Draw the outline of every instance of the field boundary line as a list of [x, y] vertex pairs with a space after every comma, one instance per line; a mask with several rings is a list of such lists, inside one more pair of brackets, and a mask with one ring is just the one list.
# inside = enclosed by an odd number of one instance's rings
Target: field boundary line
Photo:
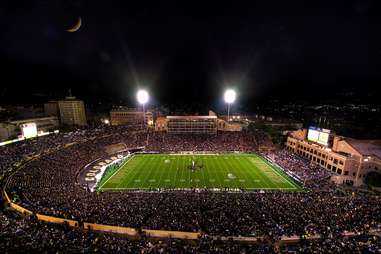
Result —
[[[272, 181], [271, 177], [268, 176], [268, 172], [267, 172], [262, 168], [260, 167], [262, 163], [267, 165], [268, 166], [265, 162], [263, 162], [259, 156], [260, 155], [255, 154], [254, 156], [250, 156], [248, 157], [251, 164], [249, 165], [254, 165], [254, 166], [256, 170], [253, 171], [253, 174], [263, 182], [267, 186], [269, 186], [265, 188], [273, 188], [270, 186], [274, 186], [275, 185], [277, 187], [273, 187], [280, 189], [278, 185], [274, 182]], [[258, 172], [255, 171], [259, 170], [258, 171]]]
[[282, 175], [274, 168], [275, 166], [271, 164], [265, 159], [263, 157], [259, 157], [267, 164], [269, 165], [267, 166], [271, 166], [270, 167], [276, 174], [284, 179], [292, 186], [294, 187], [291, 189], [298, 189], [295, 185], [295, 184], [289, 181], [288, 177], [286, 177]]
[[129, 159], [128, 157], [128, 161], [127, 159], [124, 164], [120, 166], [118, 170], [116, 170], [100, 187], [99, 186], [100, 191], [104, 185], [117, 173], [131, 160], [134, 156], [133, 154]]
[[[174, 191], [192, 191], [195, 189], [207, 190], [210, 191], [217, 188], [165, 188], [161, 188], [141, 187], [137, 188], [119, 187], [113, 187], [109, 188], [102, 188], [105, 190], [136, 190], [137, 192], [140, 190], [157, 189], [161, 189], [164, 191], [169, 191], [167, 192]], [[246, 188], [243, 190], [291, 190], [296, 189], [293, 187], [280, 187], [282, 188], [274, 187], [263, 187], [261, 188]], [[220, 191], [214, 191], [217, 192], [226, 192], [225, 188], [220, 188], [219, 187]], [[242, 193], [245, 193], [245, 191], [242, 191]], [[151, 191], [154, 192], [158, 192], [156, 191]], [[228, 190], [227, 190], [228, 192], [230, 191]], [[230, 188], [233, 189], [235, 188]]]

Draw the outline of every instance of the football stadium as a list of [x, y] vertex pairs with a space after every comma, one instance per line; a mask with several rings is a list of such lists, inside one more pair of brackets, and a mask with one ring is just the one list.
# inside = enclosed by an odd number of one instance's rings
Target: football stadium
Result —
[[83, 1], [41, 1], [3, 1], [0, 8], [1, 31], [0, 48], [1, 79], [0, 100], [0, 253], [48, 253], [225, 254], [274, 253], [299, 254], [381, 253], [381, 168], [380, 31], [381, 17], [374, 1], [364, 0], [333, 1], [228, 1], [201, 1]]
[[[137, 252], [143, 249], [162, 249], [182, 252], [187, 247], [194, 251], [203, 251], [218, 247], [220, 252], [265, 251], [321, 248], [327, 250], [326, 239], [331, 234], [335, 235], [341, 250], [352, 250], [354, 241], [358, 243], [366, 241], [369, 247], [376, 250], [379, 238], [381, 215], [380, 196], [341, 187], [335, 183], [339, 175], [325, 168], [319, 163], [312, 163], [289, 148], [275, 149], [268, 134], [258, 129], [225, 131], [226, 125], [218, 125], [219, 118], [214, 118], [211, 129], [210, 117], [185, 117], [168, 118], [166, 124], [174, 119], [181, 122], [176, 130], [157, 130], [153, 127], [138, 124], [106, 125], [70, 133], [54, 133], [1, 146], [2, 164], [4, 171], [3, 199], [8, 209], [2, 214], [8, 221], [20, 224], [16, 229], [7, 224], [7, 231], [21, 229], [29, 234], [15, 238], [31, 241], [41, 239], [41, 232], [55, 240], [50, 243], [35, 244], [33, 250], [43, 250], [58, 242], [74, 250], [73, 241], [80, 239], [91, 250], [117, 248], [122, 251]], [[300, 133], [305, 133], [304, 142], [309, 142], [308, 130], [300, 130], [289, 135], [289, 142], [294, 142]], [[16, 249], [19, 243], [9, 234], [5, 239], [13, 244], [7, 248]], [[364, 246], [356, 245], [359, 250]], [[338, 248], [336, 243], [331, 248]]]

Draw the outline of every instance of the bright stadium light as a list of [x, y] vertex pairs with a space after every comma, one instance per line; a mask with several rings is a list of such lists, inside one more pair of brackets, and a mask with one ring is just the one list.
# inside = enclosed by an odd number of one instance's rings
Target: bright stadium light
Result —
[[145, 90], [139, 90], [137, 94], [137, 99], [140, 104], [142, 104], [143, 110], [143, 123], [145, 126], [145, 105], [148, 101], [149, 99], [149, 95], [147, 91]]
[[149, 96], [147, 91], [143, 90], [139, 90], [137, 94], [137, 99], [139, 103], [144, 105], [144, 104], [148, 102]]
[[236, 98], [236, 94], [234, 90], [229, 89], [225, 91], [224, 98], [226, 103], [230, 104], [234, 102]]
[[230, 104], [231, 104], [235, 101], [236, 97], [236, 92], [234, 90], [230, 89], [229, 89], [225, 91], [224, 97], [225, 101], [228, 105], [228, 123], [230, 120]]

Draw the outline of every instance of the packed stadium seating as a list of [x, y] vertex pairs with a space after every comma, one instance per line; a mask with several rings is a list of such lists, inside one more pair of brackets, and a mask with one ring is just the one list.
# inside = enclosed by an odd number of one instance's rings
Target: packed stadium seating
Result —
[[[282, 150], [264, 154], [273, 158], [277, 164], [294, 173], [304, 180], [308, 191], [299, 193], [274, 192], [242, 192], [236, 193], [204, 191], [133, 192], [91, 193], [76, 183], [76, 177], [79, 170], [89, 162], [106, 155], [104, 147], [108, 145], [123, 142], [130, 148], [145, 146], [148, 151], [168, 152], [189, 151], [225, 152], [230, 151], [258, 152], [258, 148], [261, 144], [270, 142], [262, 132], [223, 132], [216, 135], [172, 135], [139, 130], [135, 127], [103, 127], [66, 134], [56, 134], [28, 141], [0, 147], [0, 168], [2, 177], [7, 183], [6, 190], [15, 202], [30, 210], [40, 213], [83, 222], [99, 223], [137, 228], [198, 232], [202, 233], [201, 239], [196, 242], [163, 240], [154, 241], [144, 237], [132, 240], [117, 236], [90, 232], [70, 228], [64, 225], [52, 225], [39, 222], [32, 216], [19, 216], [4, 207], [0, 217], [4, 226], [1, 232], [4, 241], [0, 241], [0, 248], [11, 252], [19, 247], [40, 250], [48, 248], [79, 250], [126, 251], [130, 252], [143, 251], [150, 253], [179, 251], [192, 253], [197, 252], [242, 252], [254, 250], [265, 253], [270, 253], [278, 248], [275, 243], [283, 236], [295, 236], [320, 235], [322, 240], [311, 243], [303, 241], [293, 247], [283, 246], [283, 251], [295, 251], [308, 252], [314, 249], [336, 251], [348, 250], [347, 243], [352, 249], [365, 250], [376, 253], [381, 248], [379, 238], [368, 234], [370, 229], [380, 229], [381, 221], [381, 201], [379, 196], [336, 187], [329, 181], [330, 173], [319, 167], [309, 163], [301, 158]], [[219, 241], [214, 238], [223, 236], [251, 236], [263, 239], [253, 247], [229, 241]], [[351, 239], [343, 238], [342, 234], [347, 231], [356, 232], [356, 237]], [[26, 166], [18, 169], [21, 164]]]

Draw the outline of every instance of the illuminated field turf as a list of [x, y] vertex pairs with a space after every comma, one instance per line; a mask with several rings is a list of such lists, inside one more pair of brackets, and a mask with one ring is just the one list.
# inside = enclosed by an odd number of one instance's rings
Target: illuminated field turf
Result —
[[[231, 189], [262, 190], [302, 191], [302, 188], [280, 170], [270, 164], [265, 160], [258, 156], [253, 154], [233, 154], [211, 155], [180, 155], [158, 154], [138, 154], [133, 156], [127, 161], [116, 171], [107, 178], [102, 179], [99, 189], [101, 191], [114, 191], [138, 189], [145, 190], [163, 188], [167, 189], [186, 188], [194, 188], [223, 189], [227, 188]], [[194, 165], [192, 167], [192, 161], [194, 161]]]

